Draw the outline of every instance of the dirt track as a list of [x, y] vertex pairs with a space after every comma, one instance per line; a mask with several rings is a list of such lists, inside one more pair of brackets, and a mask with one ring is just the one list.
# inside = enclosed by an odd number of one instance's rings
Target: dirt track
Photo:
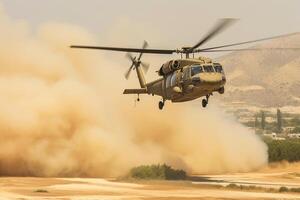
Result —
[[[280, 186], [293, 187], [300, 187], [299, 163], [294, 165], [287, 165], [284, 167], [280, 166], [275, 168], [267, 168], [255, 173], [216, 175], [197, 176], [194, 181], [180, 182], [152, 181], [148, 182], [130, 183], [122, 183], [111, 180], [83, 178], [42, 178], [4, 177], [0, 178], [0, 200], [13, 199], [91, 199], [166, 199], [170, 198], [175, 199], [187, 199], [191, 200], [196, 199], [300, 199], [300, 193], [282, 193], [276, 192]], [[233, 189], [222, 187], [218, 188], [217, 185], [221, 185], [225, 186], [231, 183], [247, 186], [252, 185], [259, 186], [263, 188], [259, 190], [247, 190]], [[273, 192], [267, 191], [267, 188], [274, 188]]]

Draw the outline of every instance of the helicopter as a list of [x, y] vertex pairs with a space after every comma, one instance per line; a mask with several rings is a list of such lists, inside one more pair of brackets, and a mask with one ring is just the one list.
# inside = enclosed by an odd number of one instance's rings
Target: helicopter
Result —
[[[242, 42], [211, 47], [205, 48], [199, 48], [218, 34], [234, 22], [237, 20], [236, 19], [226, 18], [219, 20], [219, 21], [198, 43], [190, 47], [183, 47], [179, 49], [148, 49], [148, 44], [145, 40], [142, 48], [131, 48], [113, 47], [95, 46], [75, 45], [69, 46], [72, 48], [104, 50], [127, 52], [127, 57], [131, 60], [131, 65], [125, 74], [125, 78], [128, 79], [132, 70], [136, 70], [137, 76], [140, 84], [140, 88], [134, 89], [125, 89], [123, 94], [133, 94], [137, 95], [137, 101], [140, 101], [140, 94], [156, 95], [161, 97], [162, 99], [158, 104], [159, 110], [163, 109], [166, 101], [168, 100], [174, 103], [184, 102], [194, 100], [203, 97], [202, 102], [202, 107], [206, 107], [211, 96], [216, 92], [223, 95], [225, 91], [226, 77], [222, 64], [213, 61], [212, 59], [202, 56], [195, 58], [194, 54], [196, 53], [236, 51], [257, 51], [269, 49], [272, 50], [281, 50], [285, 49], [292, 50], [299, 50], [299, 48], [253, 48], [231, 49], [223, 49], [223, 48], [258, 42], [278, 38], [283, 36], [277, 36]], [[163, 64], [157, 72], [160, 78], [151, 82], [146, 82], [144, 74], [149, 70], [149, 64], [142, 62], [141, 59], [144, 53], [149, 54], [172, 54], [176, 53], [181, 55], [179, 59], [169, 60]], [[139, 56], [134, 56], [130, 53], [139, 53]], [[186, 58], [182, 58], [184, 54]], [[193, 55], [192, 59], [190, 55]]]

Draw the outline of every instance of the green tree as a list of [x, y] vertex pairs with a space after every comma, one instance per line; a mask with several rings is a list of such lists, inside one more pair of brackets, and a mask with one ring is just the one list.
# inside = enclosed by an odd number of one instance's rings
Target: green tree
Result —
[[186, 179], [187, 176], [185, 171], [184, 170], [180, 170], [174, 169], [171, 167], [165, 164], [161, 165], [160, 164], [156, 165], [144, 165], [136, 167], [131, 169], [129, 175], [127, 176], [132, 178], [139, 179], [143, 179], [162, 180], [182, 180]]
[[266, 124], [266, 118], [265, 120], [266, 116], [265, 118], [265, 112], [263, 111], [261, 111], [261, 127], [264, 131]]
[[300, 140], [294, 139], [289, 139], [281, 141], [279, 141], [268, 139], [264, 139], [265, 142], [268, 146], [269, 161], [272, 162], [276, 162], [284, 160], [286, 160], [290, 162], [293, 162], [300, 161]]
[[292, 131], [292, 133], [300, 133], [300, 127], [298, 126], [299, 127], [295, 127]]
[[282, 132], [282, 114], [280, 110], [281, 109], [277, 109], [277, 131], [278, 133]]

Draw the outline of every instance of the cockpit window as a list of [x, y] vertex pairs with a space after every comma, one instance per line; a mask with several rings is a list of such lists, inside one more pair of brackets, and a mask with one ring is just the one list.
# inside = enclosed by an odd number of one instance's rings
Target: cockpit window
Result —
[[212, 66], [210, 65], [204, 65], [203, 67], [205, 72], [214, 72], [214, 70]]
[[215, 65], [214, 67], [215, 71], [219, 73], [223, 73], [223, 70], [221, 65]]
[[194, 76], [195, 75], [203, 72], [203, 70], [202, 66], [198, 65], [193, 65], [191, 68], [191, 76]]

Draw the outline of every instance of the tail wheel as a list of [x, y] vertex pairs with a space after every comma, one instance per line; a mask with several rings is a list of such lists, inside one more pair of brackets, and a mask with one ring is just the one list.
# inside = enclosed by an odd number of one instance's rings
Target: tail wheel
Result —
[[206, 99], [203, 99], [202, 102], [202, 107], [205, 108], [207, 106], [208, 102]]
[[160, 101], [158, 107], [159, 105], [159, 109], [162, 110], [164, 106], [164, 102], [162, 101]]

